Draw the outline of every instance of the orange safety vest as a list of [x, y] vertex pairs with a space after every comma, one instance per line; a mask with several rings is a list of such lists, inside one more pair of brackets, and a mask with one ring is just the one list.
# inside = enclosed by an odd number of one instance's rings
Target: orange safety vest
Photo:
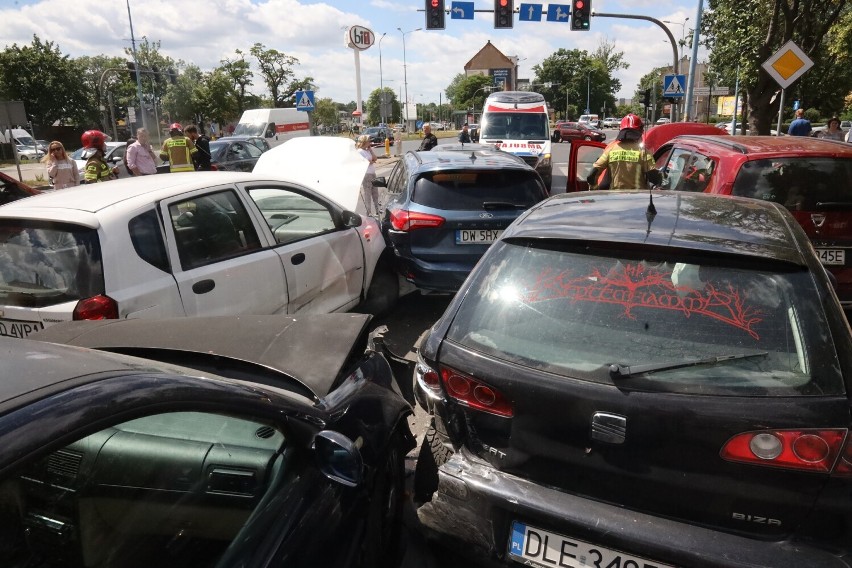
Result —
[[188, 137], [181, 136], [166, 139], [162, 146], [161, 156], [169, 161], [170, 169], [172, 173], [178, 172], [195, 171], [192, 156], [197, 150], [194, 144]]

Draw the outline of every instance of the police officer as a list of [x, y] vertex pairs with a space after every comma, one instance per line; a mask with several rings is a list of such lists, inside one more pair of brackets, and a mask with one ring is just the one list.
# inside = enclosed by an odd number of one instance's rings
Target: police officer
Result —
[[170, 173], [194, 171], [195, 168], [193, 160], [193, 156], [197, 151], [193, 142], [190, 138], [184, 136], [182, 126], [178, 123], [172, 123], [169, 128], [170, 137], [164, 141], [160, 154], [160, 159], [169, 161]]
[[102, 132], [98, 130], [90, 130], [83, 133], [81, 137], [81, 143], [85, 149], [84, 156], [88, 155], [84, 171], [84, 183], [94, 183], [116, 179], [118, 176], [118, 166], [111, 167], [105, 162], [106, 146], [106, 140], [107, 136]]
[[[640, 117], [631, 112], [621, 120], [620, 129], [615, 141], [608, 145], [602, 154], [595, 162], [587, 180], [591, 189], [641, 189], [646, 188], [648, 182], [656, 184], [661, 182], [661, 174], [654, 168], [655, 162], [652, 154], [646, 152], [641, 141], [643, 123]], [[604, 176], [604, 180], [598, 187], [597, 182], [598, 174], [604, 171], [608, 172], [608, 176]]]

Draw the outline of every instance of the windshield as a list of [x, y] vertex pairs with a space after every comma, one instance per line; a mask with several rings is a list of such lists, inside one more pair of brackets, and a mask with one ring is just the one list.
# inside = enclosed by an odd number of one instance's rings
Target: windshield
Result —
[[477, 351], [560, 375], [602, 383], [618, 382], [619, 387], [676, 392], [773, 396], [843, 392], [843, 381], [825, 323], [811, 275], [805, 270], [760, 270], [666, 252], [654, 257], [644, 250], [642, 256], [569, 247], [559, 241], [495, 244], [488, 263], [475, 274], [475, 286], [464, 297], [447, 338]]
[[241, 123], [237, 124], [232, 135], [237, 136], [258, 136], [263, 137], [265, 133], [267, 122], [260, 122], [251, 124]]
[[480, 129], [481, 137], [485, 139], [538, 140], [549, 140], [549, 126], [547, 116], [543, 113], [513, 112], [495, 112], [488, 113], [483, 117]]
[[70, 224], [20, 220], [1, 220], [0, 225], [0, 305], [38, 308], [81, 299], [104, 293], [104, 281], [99, 240], [96, 230]]

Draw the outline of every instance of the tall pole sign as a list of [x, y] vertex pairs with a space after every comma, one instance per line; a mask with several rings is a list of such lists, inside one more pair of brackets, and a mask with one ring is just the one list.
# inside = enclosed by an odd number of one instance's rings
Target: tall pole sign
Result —
[[359, 125], [363, 125], [363, 116], [361, 86], [360, 69], [360, 52], [369, 48], [375, 43], [375, 34], [367, 28], [356, 25], [347, 29], [344, 36], [345, 47], [353, 49], [354, 57], [356, 81], [356, 109]]

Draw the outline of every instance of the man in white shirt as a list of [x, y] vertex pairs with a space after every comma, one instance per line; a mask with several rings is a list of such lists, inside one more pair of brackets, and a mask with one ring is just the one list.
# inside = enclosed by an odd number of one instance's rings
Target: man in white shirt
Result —
[[157, 173], [156, 156], [150, 144], [149, 134], [145, 128], [139, 128], [137, 131], [137, 141], [130, 145], [127, 149], [126, 154], [128, 167], [133, 175], [149, 175]]

